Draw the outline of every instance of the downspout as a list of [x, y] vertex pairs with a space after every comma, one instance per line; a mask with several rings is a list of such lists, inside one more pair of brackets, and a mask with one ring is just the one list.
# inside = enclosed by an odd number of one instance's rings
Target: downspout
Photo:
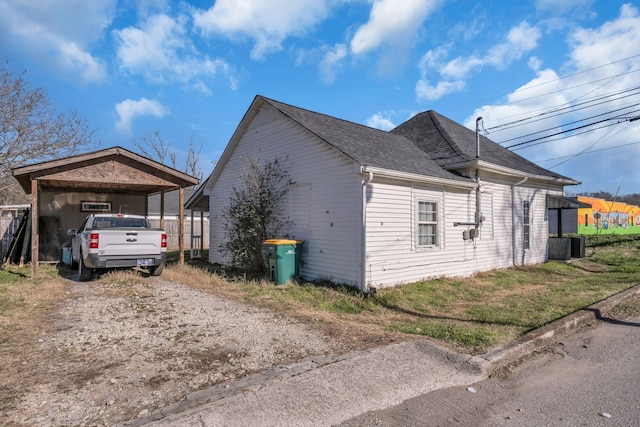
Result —
[[527, 181], [529, 177], [524, 177], [523, 179], [511, 185], [511, 192], [512, 214], [512, 262], [513, 266], [516, 266], [516, 237], [515, 214], [515, 187], [519, 186]]
[[367, 287], [366, 274], [367, 271], [366, 266], [367, 257], [366, 244], [366, 208], [367, 186], [373, 181], [373, 173], [366, 170], [366, 166], [361, 166], [360, 170], [361, 174], [368, 174], [367, 177], [362, 179], [362, 213], [361, 236], [361, 277], [360, 290], [364, 293], [368, 291]]

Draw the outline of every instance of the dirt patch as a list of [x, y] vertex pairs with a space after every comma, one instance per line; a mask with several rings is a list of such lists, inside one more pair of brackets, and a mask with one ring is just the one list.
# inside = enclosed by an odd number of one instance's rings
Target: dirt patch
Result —
[[[30, 310], [22, 325], [3, 318], [0, 352], [3, 362], [0, 372], [0, 425], [111, 425], [147, 415], [156, 409], [184, 399], [189, 393], [275, 366], [286, 364], [311, 355], [339, 354], [387, 342], [384, 336], [322, 319], [310, 325], [274, 312], [250, 306], [162, 278], [144, 278], [126, 283], [120, 280], [82, 283], [58, 278], [46, 310]], [[47, 294], [49, 285], [42, 285], [43, 295]]]

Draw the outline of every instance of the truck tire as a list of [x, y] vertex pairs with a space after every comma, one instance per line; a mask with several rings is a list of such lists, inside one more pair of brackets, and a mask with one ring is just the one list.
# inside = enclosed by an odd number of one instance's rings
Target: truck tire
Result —
[[153, 267], [150, 268], [150, 275], [153, 276], [159, 276], [162, 274], [164, 266], [164, 263], [157, 266]]
[[82, 254], [80, 254], [80, 258], [78, 262], [79, 274], [79, 281], [83, 282], [88, 281], [90, 280], [94, 269], [86, 267], [83, 260]]

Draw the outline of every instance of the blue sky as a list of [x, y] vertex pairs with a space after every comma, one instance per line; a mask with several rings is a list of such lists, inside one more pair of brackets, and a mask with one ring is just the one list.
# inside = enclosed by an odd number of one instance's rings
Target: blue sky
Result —
[[118, 145], [135, 151], [134, 141], [156, 132], [178, 153], [178, 167], [190, 140], [203, 145], [200, 166], [207, 177], [256, 94], [387, 131], [418, 112], [432, 109], [473, 129], [480, 115], [485, 135], [544, 167], [584, 183], [567, 189], [568, 193], [600, 191], [623, 194], [640, 193], [640, 121], [628, 121], [640, 115], [640, 3], [611, 0], [533, 0], [505, 1], [429, 0], [233, 0], [174, 2], [161, 0], [0, 0], [0, 56], [14, 72], [26, 71], [26, 78], [33, 87], [43, 87], [58, 111], [77, 110], [95, 128], [101, 149]]

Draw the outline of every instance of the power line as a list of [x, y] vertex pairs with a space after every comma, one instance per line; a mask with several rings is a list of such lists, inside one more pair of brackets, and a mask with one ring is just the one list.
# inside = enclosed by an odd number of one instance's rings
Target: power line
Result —
[[[609, 147], [593, 150], [581, 152], [577, 154], [574, 154], [547, 159], [537, 161], [536, 163], [543, 163], [568, 158], [572, 159], [581, 155], [585, 155], [599, 152], [612, 150], [622, 148], [629, 146], [640, 144], [640, 140], [635, 142], [627, 143]], [[555, 165], [554, 168], [559, 165]]]
[[530, 144], [525, 147], [518, 147], [511, 151], [516, 151], [533, 147], [539, 145], [557, 141], [564, 140], [576, 137], [590, 132], [609, 127], [614, 126], [621, 122], [616, 123], [611, 123], [591, 129], [587, 129], [582, 132], [579, 132], [571, 135], [539, 141], [535, 143]]
[[[610, 117], [573, 128], [565, 130], [548, 135], [532, 139], [507, 146], [504, 148], [511, 148], [528, 144], [537, 141], [581, 129], [611, 120], [622, 119], [619, 117]], [[636, 104], [610, 111], [567, 123], [564, 126], [575, 124], [587, 120], [606, 115], [640, 105], [640, 103], [636, 103]], [[554, 125], [554, 127], [534, 132], [521, 136], [502, 141], [500, 144], [511, 141], [550, 131], [559, 127]], [[632, 114], [640, 110], [635, 110], [633, 111], [627, 112], [627, 114]], [[622, 121], [627, 121], [627, 119], [623, 119]]]
[[613, 130], [612, 128], [608, 133], [602, 136], [602, 137], [595, 141], [583, 150], [581, 152], [577, 153], [572, 157], [568, 159], [562, 161], [550, 167], [550, 169], [552, 169], [565, 163], [577, 157], [593, 147], [594, 146], [602, 141], [607, 139], [610, 135], [610, 134]]
[[[493, 100], [516, 93], [519, 93], [558, 81], [564, 80], [582, 74], [609, 66], [635, 58], [640, 57], [640, 52], [638, 54], [623, 58], [581, 71], [564, 75], [555, 79], [550, 80], [522, 88], [517, 89], [515, 92], [505, 93], [482, 99], [473, 101], [471, 102], [452, 109], [455, 110], [478, 104], [484, 102]], [[513, 103], [499, 105], [501, 106], [510, 105]], [[487, 109], [490, 110], [497, 107], [489, 108]]]
[[[610, 93], [581, 102], [572, 106], [566, 106], [550, 111], [546, 111], [535, 116], [532, 116], [515, 121], [501, 124], [489, 128], [489, 130], [495, 129], [494, 134], [501, 131], [511, 129], [520, 125], [526, 122], [529, 124], [541, 121], [546, 119], [560, 116], [566, 114], [604, 104], [609, 102], [618, 101], [625, 98], [631, 97], [640, 93], [640, 86], [635, 87]], [[617, 98], [606, 101], [603, 100], [617, 95], [624, 95]]]

